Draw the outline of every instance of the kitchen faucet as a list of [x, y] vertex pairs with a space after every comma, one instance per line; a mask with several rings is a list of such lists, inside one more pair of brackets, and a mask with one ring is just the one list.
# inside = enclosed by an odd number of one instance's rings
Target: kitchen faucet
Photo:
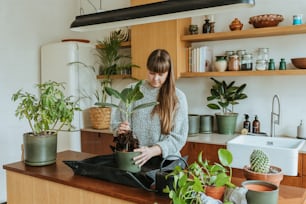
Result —
[[[270, 135], [271, 137], [275, 137], [275, 124], [279, 125], [280, 121], [280, 103], [278, 95], [274, 95], [272, 102], [272, 106], [271, 119], [271, 124]], [[277, 112], [275, 112], [274, 108], [275, 100], [277, 103]], [[276, 116], [276, 120], [275, 118]]]

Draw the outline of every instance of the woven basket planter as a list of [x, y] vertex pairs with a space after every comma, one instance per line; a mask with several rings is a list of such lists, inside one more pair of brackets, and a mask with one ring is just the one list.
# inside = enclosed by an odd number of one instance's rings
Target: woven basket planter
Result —
[[109, 107], [91, 107], [89, 110], [91, 123], [93, 128], [96, 129], [107, 129], [110, 127], [111, 115], [111, 108]]

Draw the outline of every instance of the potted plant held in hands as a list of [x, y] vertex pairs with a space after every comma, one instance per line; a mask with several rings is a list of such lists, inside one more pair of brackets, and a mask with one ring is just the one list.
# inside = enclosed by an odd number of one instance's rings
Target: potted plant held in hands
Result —
[[72, 96], [66, 97], [63, 92], [64, 88], [65, 88], [64, 83], [60, 83], [52, 81], [49, 81], [44, 83], [36, 85], [40, 94], [39, 96], [20, 90], [13, 94], [12, 99], [14, 101], [20, 101], [20, 102], [14, 114], [20, 119], [26, 118], [31, 129], [31, 132], [24, 133], [23, 137], [24, 153], [24, 160], [27, 165], [36, 166], [41, 166], [55, 163], [57, 151], [57, 135], [60, 130], [71, 130], [75, 111], [80, 111], [78, 104], [79, 99], [73, 100]]
[[[134, 102], [135, 102], [143, 98], [144, 96], [140, 89], [140, 88], [144, 81], [138, 81], [134, 87], [129, 87], [124, 89], [120, 92], [110, 87], [106, 87], [106, 91], [110, 96], [114, 96], [115, 98], [119, 99], [119, 104], [109, 103], [104, 103], [103, 105], [110, 107], [118, 108], [121, 113], [122, 113], [124, 117], [123, 121], [129, 121], [130, 116], [136, 111], [140, 109], [149, 107], [154, 106], [159, 103], [155, 101], [138, 105], [139, 106], [134, 106]], [[132, 172], [136, 172], [140, 171], [140, 167], [133, 164], [134, 162], [132, 158], [136, 156], [140, 152], [132, 152], [136, 147], [137, 149], [139, 144], [137, 139], [132, 130], [131, 130], [126, 133], [119, 134], [118, 136], [114, 137], [115, 146], [110, 147], [115, 153], [119, 168], [123, 170], [127, 170]]]
[[247, 99], [247, 95], [243, 92], [246, 87], [245, 83], [239, 86], [235, 86], [235, 81], [230, 82], [229, 84], [224, 81], [219, 81], [214, 78], [210, 79], [214, 81], [214, 83], [210, 90], [211, 95], [207, 97], [207, 101], [218, 101], [215, 103], [210, 103], [206, 105], [211, 109], [218, 110], [222, 110], [222, 113], [215, 113], [217, 122], [218, 133], [223, 134], [232, 134], [235, 132], [237, 120], [238, 113], [234, 113], [234, 106], [239, 104], [239, 100]]

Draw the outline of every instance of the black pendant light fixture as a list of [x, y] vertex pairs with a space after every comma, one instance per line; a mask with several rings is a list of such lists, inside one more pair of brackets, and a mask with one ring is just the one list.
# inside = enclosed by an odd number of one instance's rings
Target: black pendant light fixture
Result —
[[76, 16], [76, 18], [71, 25], [71, 30], [76, 31], [87, 31], [100, 30], [112, 28], [118, 28], [126, 26], [169, 20], [198, 16], [203, 16], [203, 15], [219, 13], [226, 10], [234, 8], [250, 7], [255, 5], [255, 0], [168, 0], [165, 1], [130, 7], [84, 15]]

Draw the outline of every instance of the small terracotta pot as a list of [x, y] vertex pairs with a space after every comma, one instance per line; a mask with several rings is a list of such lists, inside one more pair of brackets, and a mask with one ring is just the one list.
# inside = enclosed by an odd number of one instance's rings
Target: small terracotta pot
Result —
[[223, 196], [225, 191], [225, 186], [216, 187], [214, 186], [206, 186], [205, 189], [205, 193], [206, 195], [218, 200], [222, 200], [221, 201], [223, 200]]
[[248, 180], [261, 180], [269, 182], [274, 184], [277, 186], [279, 186], [281, 181], [283, 180], [283, 174], [282, 170], [278, 167], [272, 166], [269, 168], [273, 169], [274, 172], [277, 172], [275, 173], [269, 173], [267, 174], [263, 173], [259, 173], [252, 171], [251, 171], [249, 166], [244, 166], [243, 170], [245, 178]]

